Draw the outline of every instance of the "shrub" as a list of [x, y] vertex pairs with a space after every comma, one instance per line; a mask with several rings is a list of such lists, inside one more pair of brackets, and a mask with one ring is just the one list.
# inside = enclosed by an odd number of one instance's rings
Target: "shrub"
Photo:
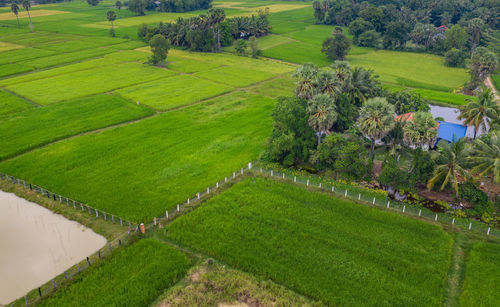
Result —
[[467, 56], [466, 52], [453, 48], [446, 52], [445, 57], [445, 61], [446, 65], [454, 67], [461, 67], [465, 66], [465, 60]]

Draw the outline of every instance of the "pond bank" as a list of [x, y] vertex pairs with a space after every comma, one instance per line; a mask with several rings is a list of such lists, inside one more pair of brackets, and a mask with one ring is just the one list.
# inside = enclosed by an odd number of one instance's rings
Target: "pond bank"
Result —
[[32, 289], [50, 280], [57, 275], [62, 273], [71, 266], [93, 253], [106, 244], [106, 239], [85, 226], [54, 213], [43, 207], [19, 197], [14, 194], [0, 191], [0, 277], [0, 305], [5, 304], [23, 295]]

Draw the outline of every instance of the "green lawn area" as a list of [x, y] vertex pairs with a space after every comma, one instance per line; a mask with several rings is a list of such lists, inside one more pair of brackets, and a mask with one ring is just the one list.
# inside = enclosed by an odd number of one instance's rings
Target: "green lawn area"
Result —
[[[22, 111], [31, 109], [35, 107], [34, 105], [20, 98], [5, 91], [0, 90], [0, 102], [1, 100], [0, 109], [0, 118], [6, 116]], [[0, 125], [2, 122], [0, 119]]]
[[147, 306], [155, 300], [157, 296], [180, 280], [192, 264], [183, 253], [154, 239], [144, 239], [119, 251], [109, 259], [77, 276], [75, 281], [68, 286], [61, 289], [47, 299], [41, 301], [40, 306]]
[[119, 94], [125, 97], [160, 110], [166, 110], [195, 103], [233, 90], [234, 88], [188, 75], [180, 75], [172, 77], [141, 84], [116, 91]]
[[209, 255], [238, 268], [285, 285], [303, 294], [321, 301], [328, 305], [353, 306], [367, 305], [434, 306], [441, 305], [446, 277], [450, 263], [452, 238], [439, 227], [402, 216], [335, 198], [323, 193], [309, 192], [301, 187], [259, 178], [250, 178], [243, 181], [205, 203], [199, 208], [177, 219], [169, 225], [169, 239]]
[[466, 262], [465, 277], [463, 285], [462, 293], [460, 297], [460, 306], [497, 306], [500, 301], [500, 284], [497, 282], [500, 275], [500, 245], [491, 243], [481, 242], [475, 244], [468, 257]]
[[7, 86], [8, 89], [24, 97], [44, 105], [62, 101], [110, 91], [120, 88], [128, 86], [158, 79], [174, 75], [175, 73], [171, 71], [137, 63], [125, 63], [116, 65], [94, 68], [51, 77]]
[[263, 150], [272, 126], [271, 114], [275, 100], [243, 92], [236, 92], [197, 105], [166, 113], [128, 125], [63, 141], [0, 163], [0, 171], [28, 180], [55, 192], [91, 205], [108, 212], [137, 222], [148, 221], [181, 203], [252, 161], [257, 159]]
[[151, 109], [138, 106], [127, 100], [116, 96], [103, 94], [52, 105], [47, 107], [39, 108], [33, 108], [23, 112], [19, 112], [0, 122], [0, 138], [2, 142], [0, 149], [0, 160], [29, 150], [59, 139], [80, 133], [143, 117], [154, 113]]

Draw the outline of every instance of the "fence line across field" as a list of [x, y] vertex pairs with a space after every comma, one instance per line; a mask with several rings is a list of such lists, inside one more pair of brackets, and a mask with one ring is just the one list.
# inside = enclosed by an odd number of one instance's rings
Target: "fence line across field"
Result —
[[127, 226], [131, 229], [137, 228], [139, 226], [137, 224], [123, 218], [92, 207], [72, 199], [52, 192], [48, 190], [26, 181], [0, 172], [0, 179], [12, 181], [13, 184], [23, 185], [27, 189], [34, 190], [44, 196], [55, 201], [59, 201], [59, 203], [64, 204], [68, 207], [72, 207], [75, 209], [82, 211], [88, 211], [89, 215], [95, 215], [96, 218], [102, 218], [105, 220], [111, 220], [112, 223], [117, 223], [119, 222], [121, 226]]
[[76, 210], [88, 212], [92, 217], [99, 218], [112, 223], [120, 223], [121, 226], [128, 227], [128, 230], [122, 235], [109, 242], [103, 247], [96, 252], [90, 255], [65, 271], [48, 282], [30, 291], [25, 296], [7, 306], [27, 306], [32, 303], [37, 302], [44, 296], [50, 294], [59, 286], [66, 281], [88, 268], [94, 263], [101, 259], [105, 258], [111, 254], [113, 250], [132, 241], [131, 231], [135, 233], [139, 231], [139, 225], [131, 222], [120, 217], [103, 211], [69, 198], [54, 193], [48, 190], [26, 181], [6, 174], [0, 173], [0, 179], [10, 181], [14, 184], [22, 185], [24, 188], [40, 192], [42, 196], [47, 196], [50, 200], [59, 201], [60, 205], [65, 205]]
[[279, 172], [275, 170], [261, 167], [255, 167], [251, 171], [262, 175], [283, 180], [289, 180], [295, 183], [303, 184], [307, 187], [315, 188], [330, 192], [348, 199], [369, 204], [403, 213], [409, 215], [416, 216], [437, 222], [438, 221], [448, 223], [469, 231], [480, 233], [488, 236], [492, 235], [500, 238], [500, 231], [496, 228], [476, 220], [454, 217], [446, 213], [437, 213], [421, 206], [414, 206], [391, 199], [387, 196], [382, 198], [375, 196], [376, 192], [370, 193], [361, 188], [357, 188], [353, 186], [345, 185], [325, 184], [320, 178], [305, 178], [295, 175], [289, 175], [284, 172]]
[[238, 170], [218, 181], [214, 185], [210, 186], [203, 190], [194, 194], [194, 196], [186, 198], [188, 199], [182, 203], [176, 205], [173, 209], [165, 211], [165, 215], [158, 217], [154, 217], [151, 222], [147, 223], [146, 228], [150, 228], [158, 225], [162, 221], [166, 221], [170, 220], [180, 214], [182, 209], [186, 206], [191, 204], [191, 203], [199, 200], [205, 196], [212, 194], [218, 189], [224, 185], [244, 175], [247, 171], [252, 169], [252, 161], [244, 167]]

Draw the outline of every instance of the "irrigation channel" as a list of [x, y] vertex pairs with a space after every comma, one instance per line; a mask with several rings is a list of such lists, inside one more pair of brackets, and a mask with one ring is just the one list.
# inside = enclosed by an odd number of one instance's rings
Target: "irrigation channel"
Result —
[[5, 304], [24, 295], [32, 289], [49, 281], [86, 257], [98, 250], [106, 244], [106, 239], [81, 224], [67, 219], [61, 215], [56, 214], [43, 207], [12, 194], [0, 191], [0, 305]]

